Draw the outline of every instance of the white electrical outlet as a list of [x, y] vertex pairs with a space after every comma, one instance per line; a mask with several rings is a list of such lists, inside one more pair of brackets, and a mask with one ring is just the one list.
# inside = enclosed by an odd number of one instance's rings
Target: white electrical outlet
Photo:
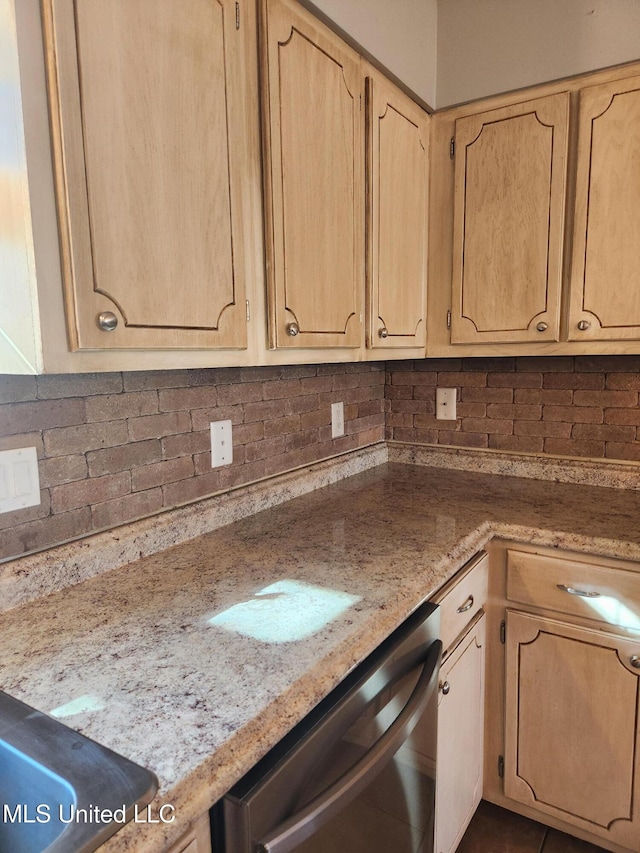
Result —
[[456, 388], [436, 388], [436, 418], [444, 420], [456, 420]]
[[230, 419], [210, 423], [211, 447], [211, 468], [232, 464], [233, 459], [232, 424]]
[[36, 447], [0, 451], [0, 513], [6, 512], [40, 504], [40, 487]]
[[336, 403], [332, 403], [331, 408], [332, 438], [343, 436], [345, 431], [344, 422], [344, 406], [343, 402], [338, 402]]

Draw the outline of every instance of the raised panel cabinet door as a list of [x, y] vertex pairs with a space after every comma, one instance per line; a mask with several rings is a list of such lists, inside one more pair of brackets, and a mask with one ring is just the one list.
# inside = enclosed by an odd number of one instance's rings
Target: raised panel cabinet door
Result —
[[583, 89], [580, 93], [576, 190], [569, 324], [569, 340], [640, 339], [640, 76]]
[[272, 347], [359, 347], [363, 343], [362, 318], [364, 291], [364, 145], [361, 116], [364, 82], [359, 57], [326, 27], [296, 3], [285, 0], [263, 0], [262, 21], [266, 236], [270, 342]]
[[57, 187], [69, 336], [72, 349], [246, 347], [247, 331], [242, 229], [244, 168], [248, 157], [260, 155], [249, 151], [243, 113], [251, 99], [246, 82], [246, 32], [251, 20], [242, 10], [236, 29], [236, 3], [224, 0], [43, 0]]
[[569, 93], [557, 94], [459, 119], [455, 127], [454, 244], [451, 321], [451, 343], [555, 341], [559, 339], [559, 319], [563, 256], [563, 239], [568, 137]]
[[454, 853], [481, 799], [483, 786], [484, 710], [485, 614], [483, 615], [441, 666], [440, 691], [438, 710], [436, 812], [436, 838], [435, 853]]
[[640, 654], [640, 641], [514, 611], [507, 611], [506, 654], [505, 774], [504, 791], [506, 796], [631, 850], [640, 850], [640, 749], [638, 723], [640, 670], [633, 667], [633, 657]]
[[367, 287], [368, 304], [367, 319], [367, 343], [370, 348], [421, 347], [426, 346], [426, 308], [427, 274], [429, 115], [402, 92], [379, 75], [371, 73], [367, 80], [367, 250], [368, 254]]

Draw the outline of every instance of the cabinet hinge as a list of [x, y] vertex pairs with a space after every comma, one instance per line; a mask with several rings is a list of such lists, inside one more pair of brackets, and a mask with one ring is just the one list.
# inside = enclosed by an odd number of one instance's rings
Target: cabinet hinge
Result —
[[503, 779], [504, 777], [504, 756], [500, 755], [498, 758], [498, 772], [499, 778]]
[[240, 6], [238, 2], [236, 2], [235, 5], [235, 22], [236, 30], [240, 30]]
[[451, 329], [451, 310], [448, 310], [447, 313], [447, 329]]
[[246, 303], [246, 319], [247, 323], [249, 323], [251, 319], [250, 302], [247, 298]]
[[500, 640], [501, 644], [505, 644], [506, 640], [506, 623], [503, 619], [500, 624]]
[[449, 153], [452, 160], [455, 158], [455, 137], [450, 138], [450, 149]]

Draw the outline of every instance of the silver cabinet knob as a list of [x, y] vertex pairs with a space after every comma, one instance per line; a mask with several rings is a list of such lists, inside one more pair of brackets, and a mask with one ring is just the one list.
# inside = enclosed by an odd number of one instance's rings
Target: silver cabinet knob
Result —
[[286, 325], [286, 331], [289, 336], [294, 337], [298, 335], [300, 330], [298, 324], [294, 322], [292, 322]]
[[106, 311], [99, 314], [98, 319], [98, 326], [103, 330], [109, 332], [115, 330], [118, 324], [118, 317], [112, 312]]
[[632, 655], [630, 659], [630, 663], [634, 668], [639, 669], [640, 669], [640, 656], [636, 655]]
[[582, 320], [578, 322], [577, 327], [580, 331], [585, 331], [589, 329], [591, 325], [592, 324], [588, 321], [586, 320]]
[[388, 336], [388, 331], [386, 327], [381, 327], [378, 332], [379, 337], [382, 339], [386, 339]]
[[440, 688], [443, 694], [443, 695], [447, 695], [450, 691], [450, 682], [446, 681], [440, 684]]
[[546, 331], [548, 329], [548, 325], [545, 321], [540, 321], [536, 326], [537, 331], [542, 332]]

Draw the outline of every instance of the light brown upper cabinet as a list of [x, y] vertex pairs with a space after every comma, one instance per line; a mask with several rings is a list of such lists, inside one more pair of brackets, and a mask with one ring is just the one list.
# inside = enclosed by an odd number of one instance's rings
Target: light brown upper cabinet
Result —
[[570, 340], [640, 339], [640, 99], [640, 75], [587, 88], [580, 92], [576, 200], [568, 336]]
[[372, 348], [424, 347], [426, 343], [426, 306], [427, 276], [429, 115], [383, 77], [370, 69], [367, 78], [367, 180], [368, 194], [367, 217], [367, 345]]
[[245, 116], [247, 107], [246, 72], [252, 61], [245, 42], [246, 24], [237, 27], [235, 0], [44, 0], [43, 4], [68, 331], [71, 349], [136, 348], [244, 348], [247, 340], [243, 243], [243, 172], [248, 155]]
[[364, 167], [363, 123], [364, 81], [359, 56], [299, 4], [285, 0], [264, 0], [262, 7], [263, 82], [266, 234], [270, 343], [272, 347], [360, 347], [363, 343], [364, 257]]
[[484, 343], [558, 340], [562, 273], [563, 239], [568, 133], [569, 93], [558, 94], [461, 118], [455, 123], [455, 174], [451, 343]]

